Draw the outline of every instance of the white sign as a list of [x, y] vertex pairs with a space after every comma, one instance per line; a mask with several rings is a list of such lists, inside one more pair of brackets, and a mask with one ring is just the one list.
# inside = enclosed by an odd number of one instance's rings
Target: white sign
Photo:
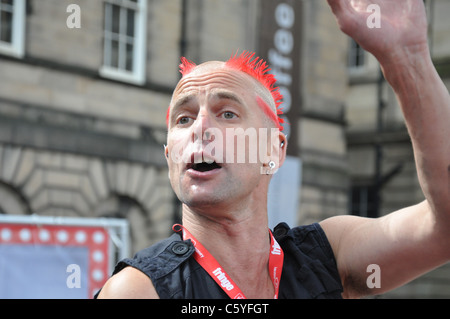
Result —
[[283, 165], [273, 176], [269, 187], [268, 200], [268, 208], [269, 226], [272, 230], [279, 222], [286, 222], [291, 227], [297, 226], [297, 213], [299, 205], [299, 196], [301, 181], [301, 161], [298, 157], [287, 156], [287, 157]]

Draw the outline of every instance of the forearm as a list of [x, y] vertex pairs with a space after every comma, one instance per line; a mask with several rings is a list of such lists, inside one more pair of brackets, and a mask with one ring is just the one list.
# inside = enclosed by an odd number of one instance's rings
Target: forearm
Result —
[[433, 210], [439, 218], [440, 222], [450, 225], [450, 97], [447, 89], [439, 77], [434, 67], [428, 52], [428, 47], [424, 46], [411, 49], [403, 49], [382, 62], [382, 67], [386, 78], [395, 91], [404, 115], [407, 127], [412, 140], [419, 179], [423, 192]]

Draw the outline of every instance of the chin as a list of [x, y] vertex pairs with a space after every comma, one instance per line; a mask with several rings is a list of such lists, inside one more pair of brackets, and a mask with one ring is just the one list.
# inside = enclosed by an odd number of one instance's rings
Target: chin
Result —
[[191, 195], [186, 194], [180, 198], [181, 202], [191, 208], [194, 209], [210, 208], [219, 205], [224, 202], [224, 199], [217, 196], [217, 194], [200, 194], [196, 193], [198, 194], [189, 194]]

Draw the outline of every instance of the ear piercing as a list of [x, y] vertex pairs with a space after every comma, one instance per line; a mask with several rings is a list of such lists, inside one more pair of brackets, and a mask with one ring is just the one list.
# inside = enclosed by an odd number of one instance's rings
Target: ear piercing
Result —
[[276, 165], [274, 161], [270, 161], [268, 164], [270, 168], [270, 169], [274, 169]]
[[[275, 173], [271, 171], [276, 167], [276, 165], [274, 161], [268, 161], [270, 162], [266, 165], [270, 168], [265, 170], [265, 174], [268, 175]], [[263, 170], [263, 168], [260, 169]]]

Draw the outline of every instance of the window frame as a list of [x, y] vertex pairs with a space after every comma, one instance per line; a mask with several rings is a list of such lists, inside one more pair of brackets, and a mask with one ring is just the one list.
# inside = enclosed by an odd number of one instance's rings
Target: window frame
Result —
[[[102, 77], [138, 85], [143, 85], [146, 80], [146, 62], [147, 8], [147, 0], [137, 0], [134, 2], [127, 0], [105, 0], [103, 11], [104, 16], [103, 31], [103, 61], [99, 72]], [[112, 26], [108, 26], [110, 17], [107, 16], [107, 5], [111, 6], [116, 5], [120, 7], [120, 19], [124, 18], [122, 13], [129, 9], [135, 9], [134, 23], [132, 71], [126, 70], [126, 61], [124, 68], [107, 65], [107, 62], [112, 55], [111, 51], [108, 51], [108, 44], [110, 47], [114, 37], [118, 38], [117, 42], [127, 42], [122, 40], [128, 36], [122, 33], [126, 23], [119, 23], [119, 35], [112, 33]], [[121, 58], [120, 54], [125, 54], [120, 48], [123, 44], [119, 46], [119, 62]], [[107, 43], [107, 39], [109, 37], [109, 43]]]
[[[348, 69], [350, 73], [358, 73], [367, 69], [368, 60], [367, 53], [358, 43], [351, 38], [349, 40], [349, 50], [348, 54], [347, 63]], [[358, 63], [357, 61], [362, 59], [362, 62]]]
[[[18, 58], [23, 58], [25, 54], [25, 36], [26, 14], [26, 0], [13, 0], [12, 9], [12, 15], [13, 13], [11, 28], [11, 43], [0, 41], [0, 53]], [[6, 4], [0, 4], [1, 6]]]

